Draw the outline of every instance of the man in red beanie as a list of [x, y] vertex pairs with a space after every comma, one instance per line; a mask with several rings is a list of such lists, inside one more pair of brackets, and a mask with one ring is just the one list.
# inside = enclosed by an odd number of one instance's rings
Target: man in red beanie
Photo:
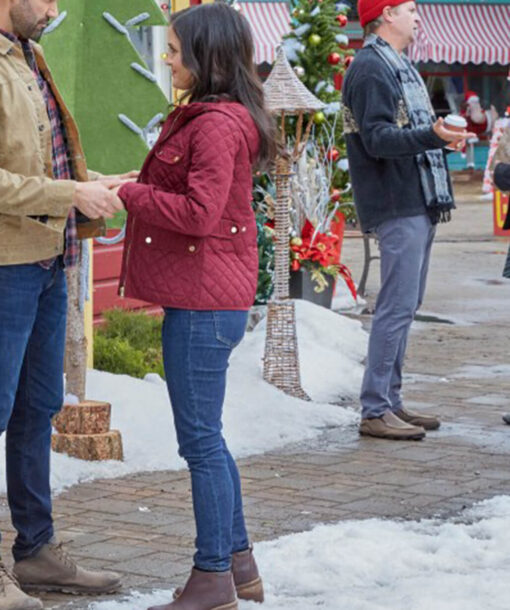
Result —
[[398, 440], [422, 440], [427, 430], [437, 429], [440, 423], [437, 417], [410, 411], [403, 406], [401, 398], [402, 368], [410, 326], [423, 297], [431, 248], [437, 223], [449, 221], [454, 202], [443, 149], [448, 143], [456, 147], [473, 134], [451, 132], [445, 128], [442, 119], [436, 120], [423, 80], [403, 53], [415, 36], [419, 26], [419, 18], [415, 2], [398, 0], [359, 0], [359, 17], [365, 32], [365, 43], [347, 71], [343, 89], [344, 123], [351, 176], [357, 213], [363, 231], [376, 233], [381, 255], [381, 284], [371, 330], [366, 368], [361, 393], [362, 416], [360, 434]]

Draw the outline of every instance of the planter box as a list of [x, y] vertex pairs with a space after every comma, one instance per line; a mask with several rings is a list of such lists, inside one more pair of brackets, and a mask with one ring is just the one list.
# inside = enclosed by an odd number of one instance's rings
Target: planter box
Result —
[[296, 299], [301, 299], [309, 301], [327, 308], [331, 308], [332, 301], [335, 282], [332, 276], [325, 276], [329, 285], [321, 292], [315, 292], [317, 284], [313, 282], [309, 273], [305, 268], [298, 271], [290, 271], [289, 293], [291, 298]]

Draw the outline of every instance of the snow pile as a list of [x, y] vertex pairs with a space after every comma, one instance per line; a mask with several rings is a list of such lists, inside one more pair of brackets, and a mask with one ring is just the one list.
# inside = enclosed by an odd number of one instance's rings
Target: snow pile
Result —
[[[262, 453], [288, 444], [316, 436], [325, 427], [350, 425], [358, 419], [353, 410], [326, 403], [350, 396], [356, 405], [363, 368], [361, 363], [366, 351], [367, 336], [359, 323], [307, 302], [297, 301], [298, 335], [303, 386], [316, 402], [311, 403], [290, 397], [262, 380], [262, 360], [265, 338], [265, 323], [259, 324], [253, 332], [248, 333], [231, 358], [224, 419], [226, 436], [234, 456], [239, 457]], [[121, 430], [126, 460], [122, 463], [114, 462], [88, 463], [58, 454], [52, 454], [52, 488], [57, 492], [78, 482], [101, 478], [113, 478], [136, 472], [184, 468], [184, 463], [177, 455], [177, 448], [166, 384], [156, 375], [144, 380], [90, 370], [87, 381], [87, 398], [112, 402], [112, 429]], [[0, 492], [6, 491], [3, 479], [0, 484]]]
[[[264, 610], [342, 610], [505, 610], [509, 608], [507, 579], [510, 568], [510, 497], [504, 496], [480, 503], [463, 515], [464, 522], [440, 521], [403, 522], [378, 520], [348, 521], [333, 525], [316, 527], [313, 531], [288, 536], [256, 545], [257, 560], [264, 578], [267, 596]], [[91, 604], [90, 610], [143, 610], [150, 605], [171, 601], [171, 592], [159, 591], [152, 594], [133, 596], [121, 602], [113, 601]], [[257, 605], [241, 601], [239, 610], [256, 610]]]

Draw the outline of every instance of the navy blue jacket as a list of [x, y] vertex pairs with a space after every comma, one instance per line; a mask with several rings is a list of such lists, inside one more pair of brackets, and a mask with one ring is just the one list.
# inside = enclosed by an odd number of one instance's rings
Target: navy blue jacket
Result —
[[359, 51], [346, 73], [343, 88], [344, 123], [350, 172], [357, 213], [363, 231], [368, 232], [381, 223], [391, 218], [421, 215], [426, 213], [425, 202], [415, 155], [433, 149], [443, 148], [447, 144], [433, 132], [432, 128], [412, 129], [404, 100], [397, 80], [382, 58], [369, 46]]

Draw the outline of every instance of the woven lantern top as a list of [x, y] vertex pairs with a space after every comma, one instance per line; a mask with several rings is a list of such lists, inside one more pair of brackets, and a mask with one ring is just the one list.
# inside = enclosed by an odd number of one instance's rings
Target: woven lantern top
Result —
[[297, 114], [301, 112], [308, 112], [322, 110], [326, 105], [321, 101], [312, 93], [307, 88], [299, 79], [292, 68], [285, 54], [283, 47], [281, 45], [277, 52], [276, 60], [271, 72], [264, 84], [266, 105], [270, 112], [275, 113], [285, 112], [289, 114]]

